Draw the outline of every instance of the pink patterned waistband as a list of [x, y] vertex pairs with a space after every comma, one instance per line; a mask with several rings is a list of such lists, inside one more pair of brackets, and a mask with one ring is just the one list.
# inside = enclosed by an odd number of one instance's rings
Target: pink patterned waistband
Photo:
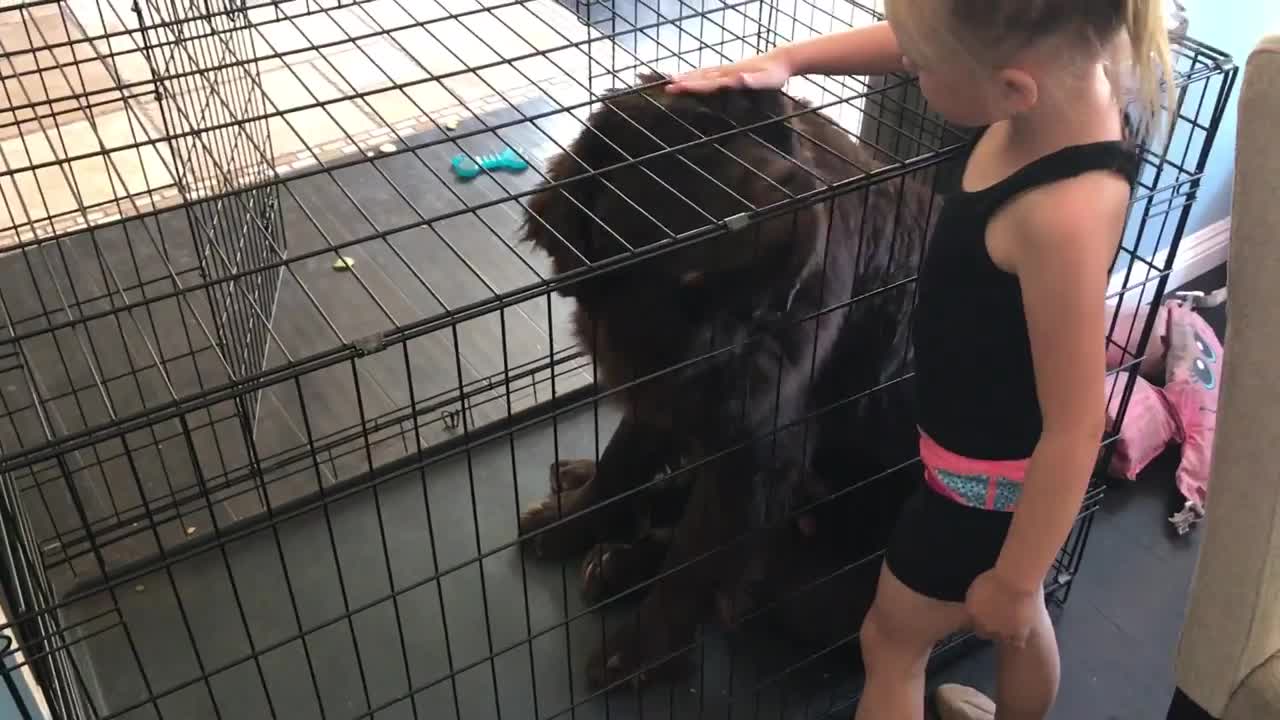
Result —
[[967, 506], [991, 510], [1011, 511], [1016, 504], [1030, 459], [1004, 460], [984, 460], [965, 457], [943, 448], [921, 430], [920, 435], [920, 452], [927, 482], [931, 488], [949, 499]]

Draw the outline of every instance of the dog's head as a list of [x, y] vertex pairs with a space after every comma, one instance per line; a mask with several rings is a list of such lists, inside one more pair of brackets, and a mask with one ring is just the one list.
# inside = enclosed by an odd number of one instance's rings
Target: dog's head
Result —
[[524, 236], [549, 254], [558, 275], [704, 228], [711, 237], [590, 281], [565, 285], [563, 293], [583, 299], [594, 291], [641, 277], [648, 287], [699, 285], [707, 276], [750, 266], [770, 265], [774, 276], [800, 271], [812, 234], [796, 228], [817, 211], [800, 211], [783, 218], [738, 227], [735, 217], [817, 188], [821, 182], [795, 160], [805, 152], [790, 116], [807, 108], [779, 91], [729, 90], [697, 95], [668, 93], [662, 75], [641, 75], [639, 84], [604, 97], [570, 147], [551, 161], [543, 187], [529, 201]]

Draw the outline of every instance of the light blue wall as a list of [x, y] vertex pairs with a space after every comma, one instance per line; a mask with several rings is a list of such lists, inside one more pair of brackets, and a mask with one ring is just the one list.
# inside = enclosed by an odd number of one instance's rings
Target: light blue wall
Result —
[[[1252, 49], [1266, 32], [1280, 32], [1280, 0], [1183, 0], [1189, 19], [1189, 34], [1197, 40], [1215, 46], [1231, 55], [1241, 67]], [[1233, 161], [1235, 150], [1236, 118], [1236, 96], [1232, 95], [1211, 154], [1199, 200], [1192, 212], [1186, 232], [1193, 232], [1228, 215], [1230, 210]], [[1240, 83], [1238, 77], [1236, 88], [1237, 96]]]

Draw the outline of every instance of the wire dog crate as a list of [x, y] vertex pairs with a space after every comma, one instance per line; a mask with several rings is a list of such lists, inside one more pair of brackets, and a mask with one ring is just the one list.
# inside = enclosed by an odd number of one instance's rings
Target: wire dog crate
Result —
[[[1, 185], [8, 214], [0, 231], [0, 507], [6, 687], [22, 718], [680, 717], [735, 708], [785, 717], [817, 717], [850, 700], [857, 687], [823, 663], [854, 652], [852, 637], [770, 668], [714, 632], [699, 637], [697, 679], [623, 695], [587, 688], [580, 665], [612, 612], [577, 597], [573, 567], [532, 561], [520, 551], [519, 510], [547, 493], [546, 467], [566, 457], [598, 457], [620, 417], [572, 330], [575, 308], [542, 252], [517, 240], [550, 158], [587, 130], [586, 118], [644, 71], [674, 72], [752, 55], [769, 47], [878, 19], [877, 9], [844, 0], [430, 0], [208, 0], [32, 0], [0, 6], [0, 68], [7, 97], [0, 118]], [[1189, 39], [1177, 44], [1177, 122], [1169, 142], [1148, 152], [1111, 292], [1118, 305], [1161, 296], [1236, 74], [1226, 55]], [[691, 230], [630, 254], [626, 263], [654, 262], [676, 244], [695, 245], [838, 197], [944, 169], [965, 136], [932, 116], [904, 78], [794, 78], [787, 90], [875, 152], [882, 169]], [[488, 172], [463, 182], [449, 168], [458, 154], [474, 159], [511, 145], [530, 163], [524, 173]], [[1095, 487], [1059, 560], [1054, 597], [1061, 602], [1077, 569], [1100, 489]], [[742, 128], [655, 153], [672, 156], [754, 131]]]

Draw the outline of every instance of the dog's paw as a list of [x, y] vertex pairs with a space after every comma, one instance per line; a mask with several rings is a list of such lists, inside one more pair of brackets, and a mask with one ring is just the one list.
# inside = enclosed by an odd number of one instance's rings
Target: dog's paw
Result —
[[621, 599], [615, 597], [633, 588], [653, 574], [651, 563], [647, 563], [635, 546], [630, 544], [601, 543], [589, 550], [582, 564], [580, 574], [582, 596], [590, 603], [596, 603], [611, 599]]
[[584, 486], [594, 478], [596, 465], [592, 460], [578, 459], [574, 460], [561, 460], [555, 461], [550, 465], [549, 480], [550, 492], [555, 493], [576, 490]]
[[587, 552], [580, 569], [581, 592], [584, 598], [591, 603], [599, 602], [617, 593], [615, 579], [618, 569], [619, 561], [625, 562], [624, 556], [631, 546], [623, 544], [604, 543], [595, 546]]
[[553, 493], [549, 496], [530, 504], [519, 516], [518, 526], [521, 535], [527, 535], [546, 527], [555, 521], [560, 515], [560, 506], [563, 501], [557, 498], [557, 494]]
[[592, 548], [587, 554], [581, 566], [580, 576], [583, 598], [592, 603], [621, 598], [616, 597], [640, 585], [657, 574], [665, 557], [669, 541], [666, 535], [658, 531], [654, 531], [632, 543], [602, 543]]
[[619, 651], [611, 654], [606, 660], [603, 656], [594, 656], [590, 659], [588, 669], [588, 681], [592, 690], [611, 690], [620, 687], [628, 687], [632, 689], [640, 689], [647, 686], [650, 681], [650, 673], [645, 670], [633, 670], [627, 662], [625, 654]]
[[[519, 517], [518, 528], [524, 544], [531, 547], [537, 556], [544, 559], [559, 560], [584, 551], [594, 544], [594, 537], [587, 518], [582, 515], [573, 516], [580, 508], [579, 498], [571, 491], [552, 495], [530, 506]], [[568, 518], [565, 522], [557, 523], [561, 518]]]
[[663, 643], [655, 643], [653, 636], [647, 636], [629, 625], [609, 636], [602, 647], [597, 649], [589, 659], [587, 667], [587, 679], [591, 690], [602, 690], [625, 686], [638, 689], [654, 683], [675, 680], [688, 674], [688, 652], [673, 654], [662, 649]]

